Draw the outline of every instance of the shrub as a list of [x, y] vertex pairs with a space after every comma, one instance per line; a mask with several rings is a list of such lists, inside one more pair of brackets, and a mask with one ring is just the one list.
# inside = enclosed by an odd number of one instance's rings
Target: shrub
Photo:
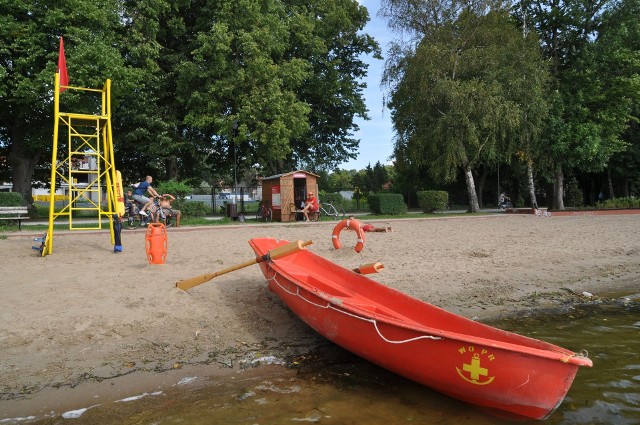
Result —
[[154, 187], [158, 193], [162, 195], [166, 193], [170, 194], [174, 196], [178, 199], [184, 199], [185, 196], [190, 194], [194, 191], [192, 188], [185, 184], [172, 179], [165, 182], [159, 183], [157, 187]]
[[21, 194], [17, 192], [0, 192], [0, 206], [24, 206], [23, 198]]
[[174, 206], [181, 211], [183, 217], [189, 217], [193, 218], [206, 216], [210, 209], [208, 205], [202, 202], [175, 202]]
[[360, 196], [359, 202], [356, 198], [352, 198], [350, 202], [345, 202], [345, 209], [349, 211], [369, 211], [369, 207], [367, 197]]
[[344, 197], [339, 193], [333, 193], [322, 191], [318, 194], [318, 198], [320, 202], [320, 203], [325, 202], [331, 203], [333, 204], [340, 205], [344, 204]]
[[609, 209], [622, 208], [640, 208], [640, 199], [631, 197], [632, 198], [628, 198], [616, 198], [608, 199], [604, 201], [595, 203], [596, 208], [600, 209], [604, 209], [611, 208]]
[[374, 214], [394, 215], [405, 214], [407, 211], [407, 207], [401, 194], [381, 193], [368, 195], [368, 200], [370, 211]]
[[444, 210], [447, 208], [449, 201], [449, 194], [445, 191], [417, 191], [418, 204], [423, 211], [427, 213], [431, 213], [438, 210]]
[[565, 206], [574, 207], [582, 207], [584, 204], [584, 199], [582, 191], [579, 186], [577, 180], [573, 176], [569, 181], [566, 188], [564, 196], [564, 202]]

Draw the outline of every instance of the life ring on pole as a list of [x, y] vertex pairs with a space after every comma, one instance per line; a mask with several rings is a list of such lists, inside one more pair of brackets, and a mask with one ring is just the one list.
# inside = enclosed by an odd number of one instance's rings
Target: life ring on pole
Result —
[[358, 253], [360, 253], [364, 247], [365, 240], [365, 236], [362, 227], [361, 222], [355, 219], [344, 219], [339, 222], [335, 227], [332, 234], [332, 242], [335, 249], [340, 249], [342, 246], [339, 235], [341, 231], [345, 228], [356, 231], [357, 236], [357, 241], [356, 245], [353, 249]]

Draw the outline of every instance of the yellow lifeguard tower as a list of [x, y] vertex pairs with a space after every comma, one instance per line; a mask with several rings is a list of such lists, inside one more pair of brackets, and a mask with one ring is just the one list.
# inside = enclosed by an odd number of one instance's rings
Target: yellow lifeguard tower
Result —
[[[103, 89], [94, 89], [60, 85], [60, 75], [55, 73], [53, 145], [51, 167], [51, 181], [48, 231], [43, 240], [41, 255], [51, 254], [53, 249], [53, 239], [54, 221], [60, 217], [67, 217], [70, 230], [103, 229], [103, 218], [108, 217], [112, 245], [115, 241], [114, 223], [124, 212], [122, 185], [120, 173], [116, 170], [112, 137], [110, 92], [111, 81], [107, 79]], [[74, 112], [60, 112], [60, 87], [79, 92], [83, 95], [100, 97], [95, 101], [86, 103], [96, 105], [96, 111]], [[56, 212], [54, 195], [59, 186], [68, 193], [68, 203]], [[98, 216], [98, 223], [74, 220], [77, 211], [95, 211]]]

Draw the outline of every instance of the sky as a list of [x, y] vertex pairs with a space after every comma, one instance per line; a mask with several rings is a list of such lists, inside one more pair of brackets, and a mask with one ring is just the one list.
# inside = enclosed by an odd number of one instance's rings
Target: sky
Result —
[[[343, 163], [339, 168], [349, 170], [353, 169], [360, 170], [366, 168], [369, 164], [373, 167], [378, 161], [382, 164], [390, 164], [389, 159], [393, 153], [393, 129], [390, 111], [383, 107], [383, 90], [380, 85], [385, 60], [378, 60], [369, 55], [364, 58], [369, 65], [367, 78], [363, 81], [368, 85], [362, 92], [368, 109], [369, 121], [357, 119], [356, 123], [360, 128], [359, 132], [354, 133], [354, 137], [360, 140], [360, 145], [357, 159]], [[359, 0], [359, 3], [368, 9], [370, 17], [369, 23], [365, 26], [364, 31], [373, 37], [381, 47], [383, 56], [386, 54], [387, 45], [393, 40], [393, 34], [387, 29], [385, 21], [377, 17], [378, 10], [380, 5], [380, 0]]]

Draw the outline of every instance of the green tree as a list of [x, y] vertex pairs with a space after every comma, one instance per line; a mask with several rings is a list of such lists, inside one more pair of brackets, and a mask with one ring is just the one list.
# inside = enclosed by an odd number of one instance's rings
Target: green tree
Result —
[[[194, 154], [190, 143], [197, 144], [181, 124], [184, 116], [184, 108], [175, 101], [175, 68], [178, 64], [180, 57], [175, 55], [170, 46], [166, 46], [162, 34], [173, 30], [176, 38], [180, 36], [189, 44], [184, 32], [180, 32], [175, 24], [167, 21], [166, 16], [171, 15], [176, 19], [175, 10], [168, 0], [128, 0], [122, 2], [123, 25], [120, 30], [123, 35], [121, 53], [135, 77], [135, 82], [123, 95], [123, 99], [113, 114], [114, 135], [117, 165], [126, 180], [135, 181], [147, 175], [153, 175], [158, 180], [177, 178], [178, 161], [182, 161], [180, 168], [196, 168], [191, 159]], [[185, 131], [185, 135], [180, 137], [181, 129]]]
[[[125, 81], [130, 79], [120, 54], [116, 47], [119, 43], [120, 18], [118, 4], [110, 0], [67, 0], [35, 2], [24, 0], [0, 0], [0, 91], [0, 152], [8, 158], [14, 190], [22, 194], [27, 203], [32, 204], [31, 188], [33, 179], [47, 182], [51, 158], [53, 111], [53, 91], [54, 77], [57, 67], [60, 36], [64, 36], [65, 48], [70, 84], [83, 87], [101, 88], [109, 78]], [[62, 107], [71, 111], [77, 110], [85, 100], [66, 91], [61, 97]], [[126, 85], [113, 87], [116, 99]]]
[[[367, 72], [361, 54], [380, 54], [374, 39], [361, 32], [369, 17], [366, 9], [354, 0], [296, 2], [280, 0], [96, 0], [28, 2], [24, 0], [0, 0], [0, 64], [0, 150], [9, 158], [15, 187], [29, 199], [34, 170], [46, 170], [52, 123], [51, 86], [57, 61], [58, 35], [65, 35], [68, 65], [72, 83], [83, 87], [101, 87], [107, 78], [112, 79], [113, 123], [117, 165], [127, 180], [134, 181], [149, 173], [158, 179], [227, 180], [237, 168], [238, 175], [251, 168], [269, 174], [309, 165], [308, 169], [329, 169], [355, 155], [358, 143], [353, 137], [355, 117], [366, 117], [360, 80]], [[65, 94], [66, 106], [73, 107], [74, 98]]]
[[[523, 49], [520, 55], [514, 55], [514, 61], [518, 61], [510, 70], [515, 72], [508, 78], [507, 90], [511, 93], [511, 97], [518, 102], [521, 114], [519, 127], [516, 131], [515, 148], [515, 157], [526, 166], [526, 181], [531, 208], [538, 208], [535, 184], [534, 170], [539, 167], [540, 162], [546, 161], [542, 135], [545, 123], [551, 107], [549, 97], [551, 77], [548, 60], [535, 60], [535, 54], [540, 55], [539, 49], [535, 46], [539, 43], [537, 35], [530, 32], [525, 23], [522, 25]], [[504, 162], [508, 163], [509, 158], [505, 158]]]
[[176, 97], [186, 106], [185, 124], [207, 135], [213, 142], [212, 156], [216, 161], [221, 153], [227, 163], [235, 156], [240, 163], [267, 165], [290, 154], [290, 140], [303, 134], [308, 128], [309, 106], [295, 95], [310, 71], [304, 60], [289, 57], [285, 54], [289, 44], [289, 26], [291, 17], [282, 3], [274, 0], [262, 2], [242, 0], [238, 1], [207, 2], [207, 7], [194, 10], [196, 38], [192, 41], [193, 56], [180, 65]]
[[[597, 41], [589, 53], [588, 57], [596, 71], [601, 76], [600, 87], [597, 92], [601, 94], [595, 101], [599, 103], [603, 132], [609, 152], [604, 152], [606, 160], [609, 198], [615, 198], [612, 179], [613, 170], [623, 179], [622, 196], [629, 196], [628, 182], [640, 174], [637, 160], [639, 147], [638, 127], [640, 103], [640, 23], [637, 18], [640, 14], [640, 0], [626, 0], [615, 5], [612, 10], [604, 14]], [[624, 150], [620, 149], [621, 143], [625, 146]]]
[[348, 171], [342, 170], [336, 170], [328, 175], [328, 180], [327, 191], [332, 192], [339, 192], [339, 191], [352, 189], [352, 175]]
[[380, 192], [383, 188], [385, 184], [389, 182], [389, 174], [387, 170], [378, 160], [372, 169], [370, 165], [366, 168], [366, 172], [369, 183], [368, 182], [368, 187], [374, 192]]
[[[554, 103], [543, 141], [546, 148], [545, 155], [550, 158], [554, 176], [554, 190], [553, 209], [564, 209], [563, 192], [565, 170], [577, 169], [586, 172], [600, 171], [605, 167], [611, 155], [625, 148], [620, 136], [629, 120], [633, 82], [637, 77], [637, 67], [628, 61], [633, 55], [623, 54], [624, 48], [616, 41], [619, 37], [610, 37], [622, 23], [637, 21], [637, 15], [627, 13], [627, 20], [619, 14], [607, 23], [605, 18], [612, 11], [625, 9], [626, 2], [605, 1], [594, 3], [537, 0], [521, 2], [520, 12], [539, 34], [545, 56], [551, 60], [556, 92], [552, 98]], [[620, 35], [629, 27], [623, 25]]]
[[352, 183], [354, 187], [358, 187], [360, 192], [365, 195], [370, 191], [369, 185], [368, 184], [365, 170], [360, 170], [355, 172], [352, 176]]
[[397, 134], [395, 156], [409, 158], [416, 165], [428, 164], [429, 173], [438, 181], [454, 181], [459, 169], [463, 170], [471, 212], [479, 211], [479, 205], [472, 171], [481, 165], [491, 165], [510, 158], [517, 146], [516, 142], [524, 127], [522, 122], [525, 115], [521, 84], [538, 85], [541, 81], [523, 78], [531, 68], [541, 68], [537, 44], [529, 38], [522, 35], [505, 10], [496, 10], [484, 15], [477, 14], [468, 8], [450, 21], [431, 22], [429, 16], [423, 16], [423, 21], [430, 23], [423, 32], [424, 36], [414, 51], [399, 56], [396, 62], [387, 67], [386, 79], [392, 86], [391, 101], [392, 117]]
[[359, 143], [352, 135], [360, 129], [354, 121], [356, 117], [369, 119], [362, 92], [367, 85], [360, 80], [366, 76], [368, 66], [364, 61], [364, 55], [370, 55], [381, 60], [379, 47], [375, 39], [362, 31], [370, 18], [367, 9], [355, 0], [308, 0], [304, 2], [297, 0], [287, 0], [288, 6], [302, 17], [293, 28], [292, 35], [293, 42], [288, 54], [308, 60], [310, 74], [298, 93], [299, 98], [310, 105], [309, 129], [303, 136], [292, 140], [291, 153], [281, 166], [291, 168], [293, 164], [313, 170], [320, 166], [331, 170], [345, 161], [356, 157]]
[[192, 32], [198, 35], [186, 49], [194, 55], [185, 58], [178, 68], [176, 96], [187, 112], [184, 121], [188, 127], [205, 136], [210, 142], [208, 149], [203, 145], [210, 164], [229, 164], [234, 153], [241, 168], [257, 165], [266, 174], [273, 174], [295, 168], [304, 168], [314, 171], [331, 168], [356, 153], [357, 142], [348, 136], [355, 128], [354, 117], [366, 115], [359, 80], [366, 72], [366, 65], [359, 55], [377, 51], [377, 46], [370, 36], [359, 34], [369, 18], [366, 9], [353, 0], [296, 2], [278, 1], [205, 1], [205, 8], [200, 4], [188, 4], [193, 10], [188, 14], [195, 16]]

